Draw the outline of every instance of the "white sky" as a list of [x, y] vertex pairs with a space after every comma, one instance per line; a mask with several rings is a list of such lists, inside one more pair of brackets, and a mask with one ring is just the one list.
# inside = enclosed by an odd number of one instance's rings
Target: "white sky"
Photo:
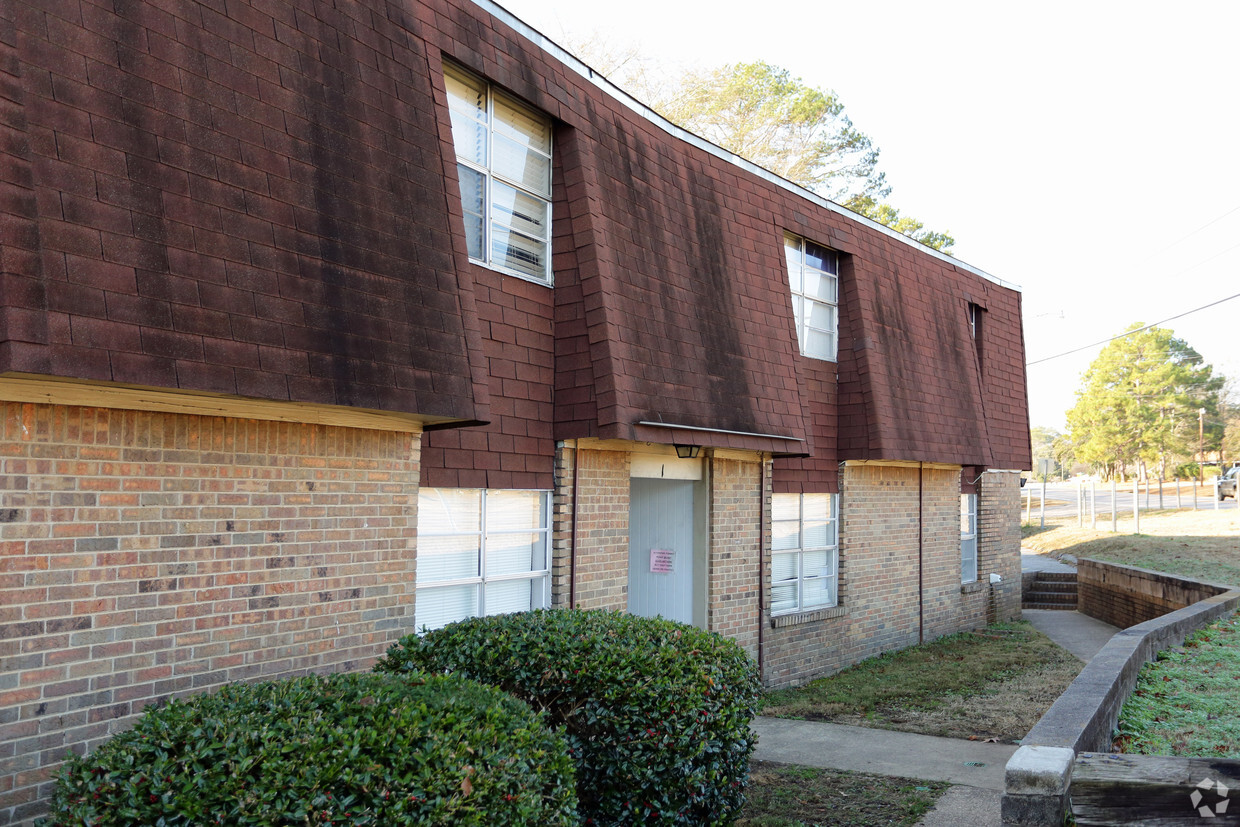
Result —
[[[597, 32], [640, 46], [650, 57], [703, 66], [761, 59], [788, 69], [811, 85], [836, 90], [853, 122], [881, 148], [880, 164], [894, 188], [889, 200], [905, 213], [954, 235], [956, 257], [1023, 288], [1027, 358], [1033, 361], [1116, 335], [1133, 322], [1152, 323], [1240, 292], [1240, 68], [1237, 64], [1240, 4], [1231, 0], [1168, 2], [1078, 0], [1037, 3], [889, 0], [881, 4], [816, 0], [795, 0], [753, 5], [701, 0], [501, 0], [502, 6], [555, 41]], [[1240, 298], [1166, 324], [1225, 375], [1240, 377]], [[1082, 374], [1101, 348], [1029, 367], [1031, 424], [1062, 429]]]

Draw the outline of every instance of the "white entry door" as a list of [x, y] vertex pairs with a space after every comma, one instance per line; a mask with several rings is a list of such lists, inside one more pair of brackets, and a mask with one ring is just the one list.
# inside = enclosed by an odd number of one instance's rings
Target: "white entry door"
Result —
[[694, 594], [695, 590], [694, 495], [698, 483], [691, 480], [631, 478], [628, 609], [631, 614], [652, 617], [657, 615], [685, 623], [693, 623], [695, 618]]

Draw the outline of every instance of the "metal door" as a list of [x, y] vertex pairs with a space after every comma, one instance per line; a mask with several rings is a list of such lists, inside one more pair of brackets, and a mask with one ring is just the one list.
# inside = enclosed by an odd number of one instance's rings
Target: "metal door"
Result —
[[694, 623], [694, 511], [695, 481], [631, 478], [628, 609], [633, 615], [662, 617], [686, 623]]

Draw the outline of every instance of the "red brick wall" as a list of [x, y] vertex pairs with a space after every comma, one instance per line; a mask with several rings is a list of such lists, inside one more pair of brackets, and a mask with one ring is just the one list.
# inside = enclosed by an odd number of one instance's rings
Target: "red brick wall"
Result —
[[428, 487], [534, 489], [552, 489], [555, 444], [552, 438], [554, 372], [553, 293], [549, 288], [470, 264], [476, 280], [476, 303], [482, 334], [482, 351], [489, 380], [491, 421], [485, 426], [425, 432], [423, 436], [422, 484]]
[[0, 824], [35, 816], [48, 774], [68, 750], [80, 751], [127, 726], [146, 703], [238, 680], [365, 668], [412, 627], [418, 450], [417, 434], [165, 414], [0, 402], [0, 769]]

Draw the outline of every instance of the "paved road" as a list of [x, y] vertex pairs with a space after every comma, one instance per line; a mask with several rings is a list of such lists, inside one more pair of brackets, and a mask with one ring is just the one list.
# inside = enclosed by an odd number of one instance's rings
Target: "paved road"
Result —
[[[1059, 483], [1051, 482], [1046, 485], [1046, 519], [1058, 522], [1075, 519], [1077, 515], [1079, 490], [1076, 482]], [[1144, 487], [1139, 488], [1138, 497], [1142, 511], [1164, 508], [1169, 509], [1179, 508], [1189, 509], [1193, 508], [1193, 487], [1187, 482], [1181, 484], [1179, 494], [1174, 482], [1163, 483], [1161, 506], [1157, 484], [1152, 485], [1148, 497]], [[1112, 506], [1112, 489], [1110, 483], [1100, 482], [1093, 485], [1094, 508], [1100, 527], [1111, 520]], [[1133, 509], [1133, 491], [1131, 483], [1117, 485], [1114, 501], [1120, 517], [1131, 517]], [[1022, 519], [1028, 502], [1027, 496], [1032, 493], [1032, 521], [1040, 520], [1042, 488], [1041, 482], [1028, 482], [1022, 493]], [[1214, 509], [1213, 487], [1197, 488], [1197, 509]], [[1087, 481], [1083, 486], [1085, 523], [1091, 522], [1090, 485]], [[1218, 505], [1222, 508], [1237, 509], [1236, 501], [1229, 498]]]

